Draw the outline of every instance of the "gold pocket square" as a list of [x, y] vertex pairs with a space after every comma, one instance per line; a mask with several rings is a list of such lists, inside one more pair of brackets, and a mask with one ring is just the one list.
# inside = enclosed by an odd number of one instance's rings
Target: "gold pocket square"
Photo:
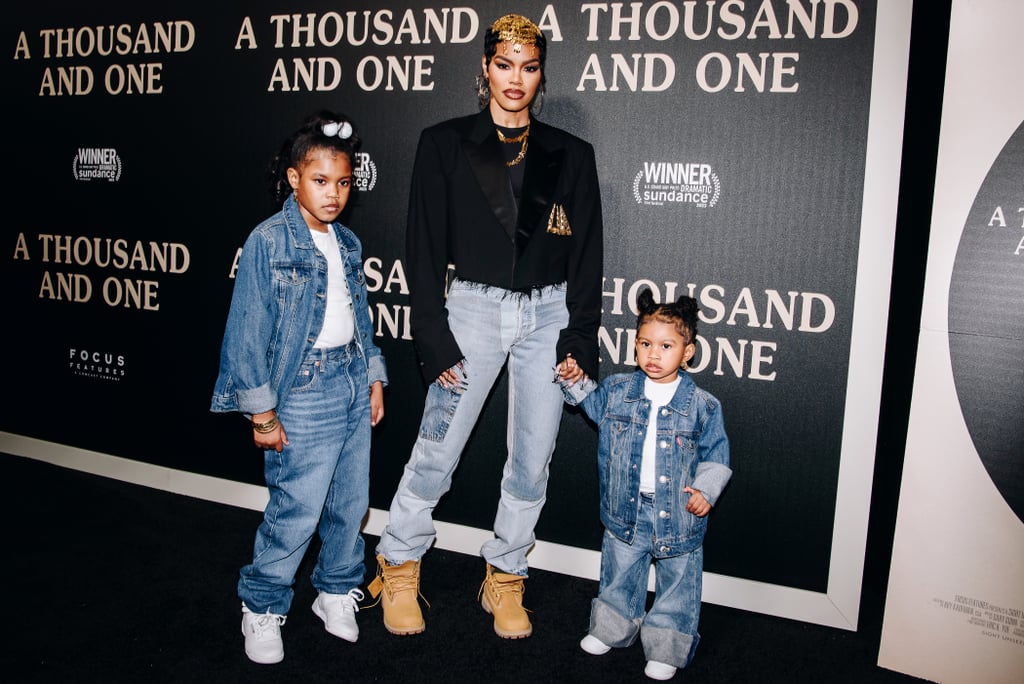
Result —
[[554, 204], [547, 225], [547, 232], [563, 236], [571, 236], [572, 232], [566, 215], [563, 206], [559, 204]]

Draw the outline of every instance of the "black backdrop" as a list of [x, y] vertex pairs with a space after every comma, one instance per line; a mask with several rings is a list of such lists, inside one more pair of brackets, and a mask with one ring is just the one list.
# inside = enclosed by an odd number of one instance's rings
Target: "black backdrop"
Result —
[[[364, 140], [360, 191], [343, 218], [362, 238], [374, 315], [391, 377], [384, 423], [375, 430], [370, 505], [385, 510], [414, 437], [424, 392], [408, 335], [408, 294], [403, 277], [404, 216], [412, 154], [420, 129], [440, 119], [477, 111], [474, 88], [484, 27], [508, 7], [495, 1], [457, 7], [411, 3], [207, 3], [178, 0], [159, 9], [123, 2], [67, 7], [45, 2], [17, 7], [2, 30], [9, 56], [3, 67], [10, 122], [9, 173], [15, 177], [1, 234], [7, 249], [2, 274], [10, 325], [5, 336], [8, 377], [19, 394], [0, 416], [0, 430], [231, 481], [262, 484], [262, 467], [244, 420], [207, 412], [237, 252], [252, 226], [273, 211], [266, 188], [265, 166], [281, 141], [309, 111], [322, 107], [341, 109], [353, 116]], [[606, 221], [605, 293], [601, 338], [602, 374], [632, 369], [633, 297], [646, 283], [662, 298], [689, 291], [700, 299], [704, 315], [696, 381], [723, 400], [735, 471], [706, 543], [707, 572], [810, 592], [828, 592], [844, 459], [871, 473], [877, 403], [850, 404], [850, 388], [877, 401], [881, 364], [857, 367], [850, 354], [859, 345], [883, 347], [893, 225], [871, 226], [873, 251], [864, 252], [864, 206], [895, 199], [895, 188], [874, 199], [864, 189], [875, 171], [868, 157], [873, 82], [906, 65], [875, 62], [877, 44], [906, 38], [879, 35], [874, 1], [749, 2], [601, 4], [524, 2], [514, 8], [537, 19], [549, 37], [548, 92], [541, 117], [595, 143]], [[593, 428], [567, 408], [538, 538], [587, 550], [600, 548]], [[489, 529], [504, 453], [504, 384], [499, 384], [437, 517], [442, 521]], [[871, 283], [870, 305], [855, 331], [857, 288]], [[853, 545], [862, 544], [867, 511], [854, 525]], [[114, 244], [126, 250], [123, 264], [105, 259]], [[842, 446], [864, 426], [857, 450]], [[901, 116], [877, 125], [899, 132]], [[896, 153], [879, 174], [891, 175]]]

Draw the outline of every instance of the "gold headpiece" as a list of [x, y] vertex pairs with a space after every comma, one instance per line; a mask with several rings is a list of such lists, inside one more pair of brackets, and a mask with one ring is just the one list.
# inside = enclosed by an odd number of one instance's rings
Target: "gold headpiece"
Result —
[[506, 45], [511, 42], [514, 53], [520, 53], [523, 45], [536, 45], [537, 38], [540, 34], [540, 29], [530, 20], [522, 15], [508, 14], [496, 20], [491, 27], [491, 31], [497, 35]]

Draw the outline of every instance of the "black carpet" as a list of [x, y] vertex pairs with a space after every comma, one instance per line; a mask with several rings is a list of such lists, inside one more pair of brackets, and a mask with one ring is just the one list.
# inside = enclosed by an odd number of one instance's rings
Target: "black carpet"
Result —
[[[309, 608], [316, 595], [308, 580], [316, 548], [311, 548], [296, 583], [295, 603], [283, 629], [286, 657], [280, 665], [255, 665], [245, 658], [235, 586], [239, 567], [248, 561], [260, 513], [129, 484], [25, 458], [0, 454], [6, 477], [10, 538], [2, 578], [8, 596], [0, 671], [8, 682], [511, 682], [645, 682], [640, 644], [599, 656], [587, 655], [577, 645], [587, 628], [590, 599], [596, 594], [597, 582], [535, 569], [527, 582], [526, 605], [533, 611], [534, 633], [530, 639], [499, 640], [475, 597], [485, 569], [480, 558], [434, 549], [424, 558], [421, 590], [432, 606], [426, 613], [426, 633], [398, 638], [384, 631], [378, 606], [359, 611], [360, 639], [354, 645], [327, 634]], [[862, 612], [860, 630], [853, 632], [705, 604], [700, 625], [702, 640], [692, 664], [673, 678], [675, 682], [725, 683], [768, 682], [902, 683], [923, 681], [876, 666], [882, 611]], [[372, 552], [378, 538], [367, 535], [368, 580], [373, 578]]]

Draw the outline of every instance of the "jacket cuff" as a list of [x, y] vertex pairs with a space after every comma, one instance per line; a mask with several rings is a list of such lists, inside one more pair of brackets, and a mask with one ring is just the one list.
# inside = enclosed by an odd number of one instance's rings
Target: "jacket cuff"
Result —
[[725, 487], [731, 477], [732, 472], [730, 468], [719, 463], [704, 462], [698, 464], [695, 478], [691, 487], [700, 491], [709, 504], [714, 506]]
[[378, 354], [373, 356], [368, 357], [367, 361], [368, 371], [368, 384], [373, 385], [376, 381], [381, 381], [383, 386], [387, 387], [388, 383], [386, 364], [383, 356]]
[[242, 389], [236, 390], [236, 398], [238, 410], [241, 413], [249, 416], [271, 410], [276, 408], [277, 399], [267, 383], [255, 388], [243, 390]]
[[562, 390], [565, 401], [570, 405], [577, 406], [591, 393], [596, 389], [597, 385], [596, 381], [589, 377], [570, 386], [567, 380], [562, 380], [558, 375], [556, 367], [555, 381], [559, 384]]
[[428, 384], [433, 382], [441, 373], [457, 364], [464, 357], [450, 329], [446, 324], [442, 326], [437, 326], [433, 329], [413, 333], [413, 340], [419, 361], [421, 373], [424, 379]]
[[559, 361], [564, 360], [567, 354], [572, 354], [577, 363], [590, 378], [598, 378], [598, 347], [596, 330], [592, 337], [585, 337], [567, 328], [562, 330], [556, 345], [556, 357]]

